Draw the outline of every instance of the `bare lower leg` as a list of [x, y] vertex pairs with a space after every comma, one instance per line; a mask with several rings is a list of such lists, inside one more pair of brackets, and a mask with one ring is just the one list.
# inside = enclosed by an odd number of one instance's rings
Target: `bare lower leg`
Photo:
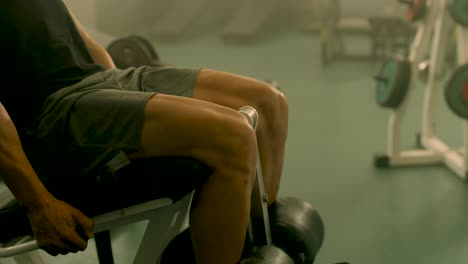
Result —
[[262, 171], [264, 175], [268, 175], [268, 177], [264, 177], [265, 192], [267, 193], [269, 200], [269, 205], [271, 205], [276, 199], [278, 195], [281, 178], [283, 169], [285, 148], [286, 137], [285, 133], [276, 131], [279, 127], [271, 127], [275, 123], [266, 121], [268, 122], [261, 122], [257, 131], [259, 154], [262, 166]]
[[197, 192], [192, 203], [190, 219], [190, 228], [197, 260], [198, 264], [233, 264], [238, 262], [241, 258], [250, 212], [250, 192], [239, 193], [239, 190], [246, 190], [245, 183], [233, 182], [230, 186], [230, 188], [226, 188], [226, 182], [218, 180], [223, 176], [213, 175]]

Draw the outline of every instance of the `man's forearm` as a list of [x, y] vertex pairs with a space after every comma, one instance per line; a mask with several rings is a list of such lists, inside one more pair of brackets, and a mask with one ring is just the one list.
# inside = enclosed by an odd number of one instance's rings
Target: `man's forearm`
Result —
[[51, 196], [44, 186], [38, 178], [27, 158], [23, 150], [18, 134], [14, 125], [8, 114], [0, 102], [0, 176], [15, 196], [20, 205], [27, 209], [40, 206], [48, 200]]

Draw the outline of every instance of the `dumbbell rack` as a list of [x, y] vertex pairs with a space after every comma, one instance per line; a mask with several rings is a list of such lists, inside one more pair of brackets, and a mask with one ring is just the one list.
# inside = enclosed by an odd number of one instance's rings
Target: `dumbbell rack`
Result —
[[[450, 0], [427, 0], [428, 8], [424, 18], [419, 23], [415, 39], [412, 45], [410, 53], [411, 71], [411, 80], [407, 96], [400, 106], [392, 111], [388, 124], [388, 143], [386, 156], [375, 157], [376, 167], [408, 166], [417, 165], [444, 164], [465, 181], [468, 177], [468, 120], [462, 119], [462, 130], [464, 143], [462, 149], [453, 149], [440, 138], [436, 136], [434, 127], [435, 121], [435, 107], [437, 96], [440, 92], [440, 88], [444, 86], [443, 80], [446, 65], [445, 59], [449, 49], [449, 39], [453, 39], [451, 35], [455, 27], [458, 53], [458, 65], [468, 64], [468, 28], [454, 22], [449, 11]], [[422, 125], [419, 143], [423, 149], [401, 151], [400, 146], [401, 123], [404, 116], [407, 111], [411, 95], [415, 90], [419, 72], [418, 66], [424, 59], [430, 48], [431, 55], [423, 105]]]

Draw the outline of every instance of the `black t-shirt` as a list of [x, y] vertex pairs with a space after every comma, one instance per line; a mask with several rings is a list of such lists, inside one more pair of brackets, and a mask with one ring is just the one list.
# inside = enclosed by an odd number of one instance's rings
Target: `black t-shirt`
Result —
[[78, 31], [68, 10], [62, 0], [0, 0], [0, 50], [2, 59], [0, 63], [0, 102], [4, 105], [21, 135], [38, 115], [46, 98], [51, 94], [60, 89], [74, 84], [92, 74], [104, 69], [95, 63]]

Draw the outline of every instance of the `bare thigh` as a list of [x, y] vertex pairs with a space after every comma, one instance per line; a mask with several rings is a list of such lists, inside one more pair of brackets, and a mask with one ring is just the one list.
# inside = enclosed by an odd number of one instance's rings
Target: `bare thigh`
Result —
[[255, 107], [259, 110], [270, 110], [271, 107], [280, 106], [286, 102], [282, 92], [262, 81], [245, 76], [214, 70], [201, 70], [196, 82], [193, 98], [202, 100], [225, 106], [234, 109], [238, 109], [243, 106], [248, 105]]
[[[204, 101], [185, 97], [157, 94], [148, 101], [144, 111], [144, 119], [140, 151], [130, 154], [130, 158], [139, 158], [169, 156], [183, 156], [195, 158], [205, 163], [211, 167], [224, 167], [229, 168], [238, 167], [238, 159], [232, 159], [240, 154], [253, 153], [250, 149], [256, 144], [254, 132], [249, 126], [244, 117], [235, 110], [219, 105]], [[255, 157], [244, 157], [245, 160], [251, 160]]]

